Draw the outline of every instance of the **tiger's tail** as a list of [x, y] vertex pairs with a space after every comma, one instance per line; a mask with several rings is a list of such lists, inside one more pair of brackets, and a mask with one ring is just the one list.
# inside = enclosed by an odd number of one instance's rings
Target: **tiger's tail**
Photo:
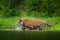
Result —
[[48, 24], [47, 22], [47, 26], [49, 27], [52, 27], [56, 25], [58, 23], [56, 22], [54, 23], [52, 23]]

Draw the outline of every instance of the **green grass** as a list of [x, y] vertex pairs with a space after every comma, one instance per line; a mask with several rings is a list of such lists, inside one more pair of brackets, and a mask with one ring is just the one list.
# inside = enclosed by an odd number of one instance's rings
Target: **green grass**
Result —
[[19, 19], [25, 19], [38, 20], [43, 20], [49, 23], [50, 22], [52, 23], [55, 22], [59, 23], [54, 26], [55, 27], [46, 28], [46, 30], [60, 30], [60, 17], [56, 17], [48, 18], [50, 17], [45, 18], [41, 18], [31, 17], [26, 16], [28, 17], [20, 17], [22, 18], [18, 17], [14, 17], [4, 18], [0, 18], [0, 30], [1, 28], [6, 29], [11, 29], [15, 27]]
[[17, 17], [13, 17], [9, 18], [0, 18], [0, 28], [6, 29], [9, 28], [9, 29], [14, 27], [17, 23], [18, 19]]

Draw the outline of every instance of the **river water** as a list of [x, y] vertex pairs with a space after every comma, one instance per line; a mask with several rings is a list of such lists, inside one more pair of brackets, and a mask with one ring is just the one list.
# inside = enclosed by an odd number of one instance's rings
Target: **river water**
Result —
[[11, 30], [5, 29], [7, 30], [0, 30], [0, 40], [60, 40], [60, 31], [21, 31], [15, 30]]

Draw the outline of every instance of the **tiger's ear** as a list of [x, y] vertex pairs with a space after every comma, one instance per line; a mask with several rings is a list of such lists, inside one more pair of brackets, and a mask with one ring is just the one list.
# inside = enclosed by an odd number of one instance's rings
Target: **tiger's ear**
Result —
[[22, 21], [20, 18], [20, 23]]

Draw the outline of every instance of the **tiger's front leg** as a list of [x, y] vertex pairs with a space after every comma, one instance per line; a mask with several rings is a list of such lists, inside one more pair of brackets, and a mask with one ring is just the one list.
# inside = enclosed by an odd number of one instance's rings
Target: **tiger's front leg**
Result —
[[23, 25], [22, 30], [26, 30], [26, 26], [25, 28]]
[[22, 30], [26, 30], [28, 26], [25, 24], [22, 25]]

